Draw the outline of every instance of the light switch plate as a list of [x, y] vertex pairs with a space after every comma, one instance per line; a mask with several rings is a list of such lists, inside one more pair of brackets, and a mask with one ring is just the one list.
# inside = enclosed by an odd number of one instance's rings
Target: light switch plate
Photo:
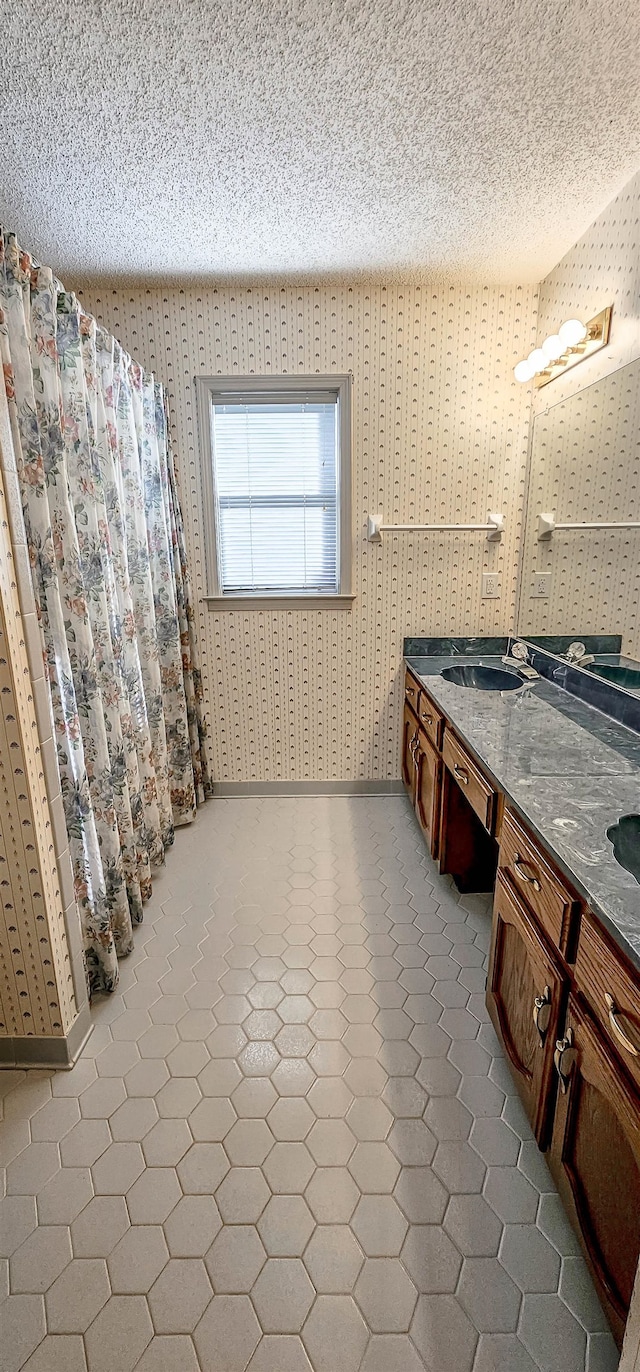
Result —
[[490, 572], [484, 572], [482, 575], [482, 598], [500, 598], [500, 592], [498, 574]]
[[532, 598], [549, 598], [551, 589], [551, 572], [534, 573], [531, 595]]

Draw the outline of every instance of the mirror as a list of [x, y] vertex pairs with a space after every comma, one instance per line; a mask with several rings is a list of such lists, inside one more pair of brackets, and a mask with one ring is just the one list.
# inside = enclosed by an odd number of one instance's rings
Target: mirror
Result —
[[[577, 665], [624, 690], [640, 695], [640, 358], [558, 403], [550, 404], [533, 419], [525, 525], [519, 583], [517, 635], [562, 657], [576, 640], [586, 648]], [[638, 527], [559, 527], [563, 525], [634, 525]]]

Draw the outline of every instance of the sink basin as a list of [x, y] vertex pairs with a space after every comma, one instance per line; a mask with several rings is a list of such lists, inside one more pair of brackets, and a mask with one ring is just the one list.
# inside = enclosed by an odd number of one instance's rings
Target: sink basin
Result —
[[640, 670], [619, 665], [599, 663], [594, 663], [588, 668], [592, 673], [605, 680], [625, 688], [632, 690], [640, 688]]
[[614, 855], [617, 862], [634, 876], [640, 884], [640, 815], [630, 814], [621, 817], [618, 822], [607, 829], [607, 838], [612, 842]]
[[520, 688], [523, 684], [519, 677], [512, 673], [497, 667], [469, 664], [457, 664], [450, 667], [444, 668], [441, 673], [442, 678], [456, 685], [481, 690], [491, 690], [495, 691], [512, 690]]

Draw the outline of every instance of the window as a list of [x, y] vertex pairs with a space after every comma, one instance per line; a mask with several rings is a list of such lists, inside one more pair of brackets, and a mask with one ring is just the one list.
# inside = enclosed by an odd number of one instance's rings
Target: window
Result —
[[198, 378], [207, 536], [208, 599], [219, 605], [224, 601], [302, 600], [306, 604], [327, 600], [332, 603], [350, 597], [350, 377], [262, 377]]

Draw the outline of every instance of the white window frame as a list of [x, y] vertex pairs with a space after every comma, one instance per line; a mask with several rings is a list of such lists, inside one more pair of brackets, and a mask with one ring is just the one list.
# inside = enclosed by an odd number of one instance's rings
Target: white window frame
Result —
[[[254, 608], [351, 609], [354, 598], [351, 579], [352, 573], [351, 455], [352, 439], [351, 395], [352, 375], [246, 375], [195, 377], [199, 425], [207, 592], [203, 598], [212, 609]], [[315, 401], [321, 396], [325, 401], [328, 395], [335, 398], [338, 411], [338, 531], [339, 583], [337, 591], [320, 595], [316, 592], [292, 594], [286, 592], [280, 593], [222, 594], [219, 582], [213, 454], [211, 438], [211, 406], [217, 403], [240, 403], [248, 398], [254, 401], [263, 396], [265, 403]]]

